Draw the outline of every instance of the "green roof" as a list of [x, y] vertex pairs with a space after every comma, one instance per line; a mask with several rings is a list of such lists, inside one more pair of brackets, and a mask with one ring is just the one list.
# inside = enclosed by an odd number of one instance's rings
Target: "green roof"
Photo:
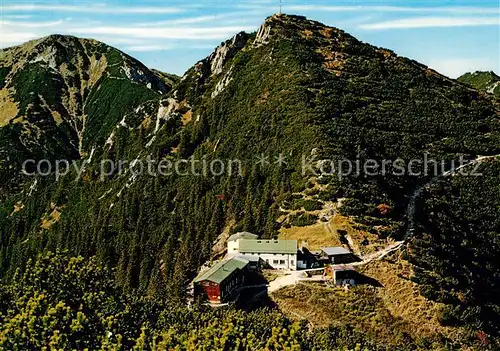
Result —
[[262, 254], [266, 253], [273, 254], [297, 254], [297, 240], [253, 240], [241, 239], [239, 242], [239, 252], [243, 254], [244, 253], [253, 253]]
[[235, 257], [230, 259], [221, 261], [216, 264], [206, 271], [204, 272], [195, 279], [194, 282], [199, 282], [207, 280], [219, 284], [232, 274], [236, 269], [243, 269], [249, 262], [241, 258]]

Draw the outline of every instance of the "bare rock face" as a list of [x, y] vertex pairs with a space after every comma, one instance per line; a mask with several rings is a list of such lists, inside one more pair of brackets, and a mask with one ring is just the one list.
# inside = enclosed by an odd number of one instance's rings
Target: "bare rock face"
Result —
[[[255, 39], [252, 44], [252, 48], [257, 48], [264, 45], [269, 44], [271, 38], [274, 34], [278, 34], [278, 36], [287, 38], [290, 34], [283, 36], [283, 33], [280, 33], [280, 28], [288, 27], [291, 25], [296, 30], [300, 30], [301, 27], [318, 26], [319, 24], [318, 22], [310, 21], [305, 17], [301, 16], [280, 14], [276, 14], [267, 18], [265, 22], [261, 26], [258, 31]], [[297, 26], [298, 23], [301, 26]]]
[[[188, 72], [182, 79], [181, 81], [185, 81], [194, 78], [194, 90], [198, 93], [204, 90], [204, 85], [210, 80], [215, 78], [219, 75], [224, 72], [224, 68], [227, 62], [234, 58], [237, 53], [242, 50], [247, 42], [250, 35], [244, 32], [240, 32], [218, 46], [211, 55], [200, 61], [194, 66], [192, 72]], [[219, 91], [212, 95], [214, 97], [231, 81], [230, 73], [227, 73], [222, 82], [219, 82], [217, 90]], [[175, 97], [179, 97], [177, 93]]]
[[254, 47], [258, 47], [267, 44], [269, 39], [271, 35], [271, 26], [266, 22], [260, 27], [256, 37], [252, 45]]
[[227, 85], [232, 81], [232, 66], [231, 68], [226, 74], [223, 78], [221, 78], [215, 87], [213, 93], [212, 91], [211, 97], [214, 98], [221, 92], [222, 92]]
[[237, 52], [244, 47], [248, 39], [248, 33], [240, 32], [227, 41], [218, 46], [214, 52], [206, 59], [210, 65], [210, 71], [211, 75], [217, 75], [222, 73], [224, 65], [227, 61], [234, 57]]

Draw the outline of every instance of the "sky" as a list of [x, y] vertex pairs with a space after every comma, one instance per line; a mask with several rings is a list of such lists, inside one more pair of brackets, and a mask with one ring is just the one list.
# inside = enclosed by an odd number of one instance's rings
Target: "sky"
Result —
[[[257, 30], [266, 17], [279, 11], [279, 0], [231, 0], [167, 1], [93, 0], [47, 1], [0, 0], [0, 48], [17, 45], [29, 40], [52, 34], [67, 34], [96, 39], [118, 48], [141, 61], [148, 67], [181, 75], [196, 62], [209, 55], [218, 44], [241, 31], [253, 32]], [[499, 0], [414, 0], [372, 1], [282, 0], [284, 13], [301, 15], [344, 30], [365, 42], [393, 50], [398, 54], [418, 61], [454, 79], [467, 71], [492, 70], [500, 74], [500, 19]]]

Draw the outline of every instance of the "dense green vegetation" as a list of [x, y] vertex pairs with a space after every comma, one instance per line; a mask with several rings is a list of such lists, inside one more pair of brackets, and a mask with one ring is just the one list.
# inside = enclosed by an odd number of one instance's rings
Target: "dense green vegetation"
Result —
[[131, 107], [138, 106], [142, 103], [149, 100], [158, 99], [160, 95], [152, 90], [146, 89], [141, 85], [127, 80], [105, 77], [104, 76], [99, 84], [99, 89], [93, 89], [89, 94], [85, 110], [87, 116], [86, 125], [86, 137], [83, 144], [87, 147], [94, 145], [103, 145], [115, 127], [122, 119], [125, 114], [130, 111]]
[[303, 209], [306, 211], [314, 211], [322, 209], [323, 206], [321, 202], [314, 200], [308, 200], [300, 198], [301, 199], [294, 199], [291, 204], [290, 209], [295, 210], [299, 210]]
[[[169, 90], [163, 81], [139, 62], [113, 48], [98, 42], [69, 36], [53, 35], [23, 45], [2, 50], [2, 57], [0, 61], [0, 89], [9, 89], [13, 102], [17, 103], [17, 115], [9, 117], [10, 123], [0, 130], [0, 154], [3, 159], [0, 163], [0, 179], [4, 180], [0, 197], [9, 192], [15, 193], [23, 182], [20, 177], [23, 161], [30, 159], [40, 160], [46, 159], [52, 162], [56, 160], [78, 160], [82, 154], [89, 153], [96, 143], [103, 144], [116, 124], [122, 119], [124, 114], [146, 101], [159, 98], [161, 94]], [[9, 165], [2, 165], [4, 159], [8, 161]]]
[[387, 350], [383, 345], [377, 345], [351, 329], [340, 327], [310, 331], [304, 323], [291, 322], [279, 312], [266, 309], [248, 312], [225, 309], [214, 310], [198, 305], [188, 308], [171, 301], [144, 298], [136, 299], [123, 294], [115, 286], [112, 271], [98, 264], [94, 257], [89, 260], [82, 257], [69, 258], [65, 255], [49, 253], [29, 262], [24, 273], [19, 274], [11, 285], [0, 286], [0, 348], [14, 351], [47, 348], [61, 350], [79, 349], [102, 350], [305, 350]]
[[5, 84], [5, 79], [10, 71], [10, 67], [0, 67], [0, 89], [4, 89], [3, 88]]
[[431, 299], [448, 304], [448, 308], [442, 317], [442, 322], [450, 325], [459, 324], [467, 324], [478, 330], [483, 330], [496, 335], [500, 334], [499, 318], [500, 314], [500, 271], [498, 267], [498, 254], [500, 250], [500, 184], [498, 179], [500, 172], [500, 160], [492, 160], [481, 165], [478, 171], [483, 176], [458, 176], [444, 179], [427, 190], [423, 197], [420, 221], [420, 231], [412, 241], [408, 253], [411, 262], [417, 266], [414, 279], [419, 284], [422, 294]]
[[316, 223], [318, 221], [318, 217], [315, 215], [307, 213], [300, 211], [299, 213], [293, 214], [289, 216], [289, 223], [290, 225], [300, 227], [309, 226]]
[[162, 79], [166, 86], [171, 87], [175, 86], [180, 80], [182, 78], [176, 75], [165, 72], [162, 72], [158, 70], [154, 69], [151, 70], [158, 76], [158, 77]]
[[[293, 20], [269, 21], [276, 38], [285, 38], [253, 50], [238, 53], [231, 64], [233, 82], [213, 100], [208, 92], [219, 78], [200, 86], [195, 69], [188, 73], [188, 78], [179, 88], [180, 93], [187, 86], [186, 96], [196, 108], [196, 112], [208, 118], [210, 126], [210, 140], [220, 140], [217, 154], [243, 157], [265, 153], [276, 156], [280, 153], [288, 154], [288, 167], [291, 172], [300, 172], [300, 159], [302, 155], [308, 156], [313, 148], [319, 150], [318, 159], [349, 160], [363, 162], [368, 159], [381, 160], [422, 160], [426, 151], [429, 159], [452, 161], [460, 155], [494, 154], [499, 152], [500, 138], [497, 113], [489, 100], [461, 85], [445, 80], [411, 60], [397, 57], [392, 53], [388, 57], [381, 51], [361, 43], [341, 31], [336, 31], [331, 35], [342, 44], [334, 48], [343, 54], [343, 68], [338, 76], [324, 69], [324, 58], [317, 53], [320, 49], [331, 50], [330, 41], [319, 34], [306, 39], [299, 35], [299, 31], [306, 28], [319, 29], [301, 23], [298, 30]], [[426, 176], [392, 175], [393, 168], [389, 168], [386, 174], [366, 177], [362, 174], [344, 177], [340, 185], [342, 196], [359, 200], [360, 207], [352, 210], [346, 205], [344, 213], [365, 215], [382, 203], [395, 207], [390, 217], [399, 221], [409, 195], [417, 184], [426, 180]], [[286, 72], [282, 67], [281, 62], [286, 62]], [[423, 167], [415, 167], [414, 172], [420, 171]]]
[[38, 104], [42, 104], [39, 95], [34, 93], [40, 91], [43, 98], [49, 106], [56, 106], [61, 105], [62, 96], [61, 92], [64, 85], [64, 82], [60, 75], [56, 74], [37, 64], [29, 63], [21, 70], [16, 73], [13, 78], [12, 85], [16, 87], [14, 96], [15, 100], [20, 102], [19, 106], [20, 114], [23, 115], [27, 113], [27, 109], [29, 105]]

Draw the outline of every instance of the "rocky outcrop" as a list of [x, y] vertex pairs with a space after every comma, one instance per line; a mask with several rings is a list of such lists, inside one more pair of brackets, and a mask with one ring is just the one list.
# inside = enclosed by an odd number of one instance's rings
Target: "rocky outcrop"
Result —
[[194, 68], [196, 75], [198, 76], [197, 81], [198, 85], [202, 84], [209, 78], [221, 74], [223, 71], [224, 65], [238, 53], [245, 45], [249, 36], [246, 32], [240, 32], [228, 40], [220, 44], [211, 55], [196, 64]]
[[172, 116], [172, 112], [178, 107], [178, 103], [175, 99], [171, 98], [167, 98], [167, 99], [161, 102], [157, 113], [155, 129], [154, 128], [154, 133], [156, 133], [159, 129], [161, 125], [161, 120], [168, 121]]
[[219, 93], [223, 91], [228, 84], [232, 81], [232, 66], [231, 68], [226, 74], [223, 78], [221, 78], [215, 87], [211, 95], [212, 98], [215, 98]]
[[[250, 35], [244, 32], [240, 32], [228, 40], [222, 43], [213, 51], [211, 55], [200, 61], [181, 79], [181, 83], [186, 84], [187, 85], [190, 81], [194, 83], [192, 86], [196, 96], [202, 95], [205, 91], [206, 83], [212, 79], [216, 79], [217, 76], [223, 73], [226, 65], [231, 59], [235, 57], [238, 52], [244, 48], [250, 36]], [[231, 81], [231, 75], [229, 71], [218, 83], [215, 90], [217, 90], [210, 95], [213, 97], [217, 96], [222, 90]], [[174, 95], [177, 99], [181, 99], [185, 97], [185, 91], [175, 91]]]
[[252, 45], [254, 47], [258, 47], [267, 44], [269, 39], [271, 35], [271, 25], [267, 22], [260, 27], [256, 37]]
[[246, 43], [248, 38], [248, 33], [240, 32], [227, 41], [218, 46], [216, 49], [207, 59], [210, 64], [211, 69], [210, 70], [212, 75], [217, 75], [222, 73], [224, 65], [227, 61], [234, 57], [237, 52], [243, 48]]

